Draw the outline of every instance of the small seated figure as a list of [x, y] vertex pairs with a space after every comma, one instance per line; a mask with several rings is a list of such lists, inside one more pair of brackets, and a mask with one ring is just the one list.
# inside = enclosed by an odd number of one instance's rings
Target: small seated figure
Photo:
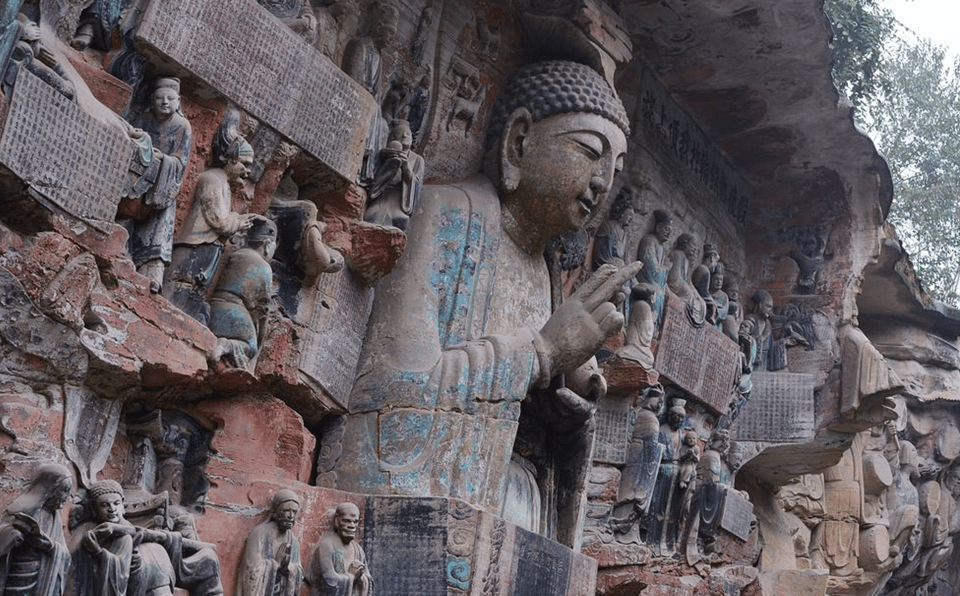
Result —
[[296, 493], [288, 489], [277, 491], [272, 500], [269, 519], [253, 528], [248, 536], [239, 566], [236, 592], [237, 596], [294, 596], [298, 594], [303, 578], [303, 571], [300, 561], [299, 541], [292, 531], [300, 510], [300, 499]]
[[354, 503], [345, 502], [337, 506], [333, 521], [333, 531], [323, 535], [317, 545], [311, 558], [310, 572], [307, 581], [310, 586], [310, 596], [369, 596], [372, 592], [372, 578], [367, 567], [364, 549], [355, 541], [360, 515], [359, 509]]
[[75, 101], [76, 97], [75, 85], [68, 77], [66, 71], [51, 51], [41, 43], [41, 30], [38, 24], [27, 17], [22, 13], [18, 13], [17, 18], [19, 25], [19, 40], [13, 48], [3, 79], [2, 91], [8, 96], [16, 81], [20, 68], [25, 69], [42, 80], [68, 99]]
[[369, 202], [364, 217], [365, 221], [381, 225], [389, 225], [405, 231], [410, 217], [418, 203], [423, 183], [424, 171], [424, 159], [410, 149], [413, 138], [409, 123], [405, 120], [394, 120], [391, 124], [387, 147], [380, 151], [380, 162], [369, 191]]
[[225, 241], [235, 234], [248, 230], [256, 219], [263, 216], [236, 213], [231, 210], [232, 189], [242, 185], [254, 160], [254, 150], [238, 132], [239, 114], [231, 112], [218, 129], [213, 140], [213, 167], [202, 173], [198, 178], [194, 194], [194, 201], [173, 248], [171, 263], [165, 274], [162, 294], [177, 307], [204, 324], [210, 319], [205, 297], [219, 264]]
[[709, 291], [715, 310], [715, 326], [718, 331], [723, 331], [724, 322], [729, 315], [730, 303], [729, 296], [722, 290], [723, 286], [725, 274], [725, 268], [723, 264], [718, 262], [711, 270], [710, 275]]
[[619, 358], [636, 362], [648, 370], [653, 370], [655, 361], [652, 349], [652, 343], [655, 330], [655, 316], [652, 303], [656, 295], [656, 290], [654, 286], [648, 283], [639, 283], [631, 289], [631, 303], [629, 319], [625, 328], [625, 336], [624, 345], [615, 353]]
[[626, 265], [626, 239], [627, 229], [633, 220], [633, 214], [632, 203], [637, 192], [631, 185], [624, 185], [614, 200], [609, 216], [600, 226], [595, 235], [592, 258], [593, 269], [595, 270], [607, 263], [620, 267]]
[[65, 584], [70, 563], [70, 556], [65, 539], [59, 511], [70, 495], [73, 488], [73, 476], [67, 468], [58, 464], [49, 463], [41, 466], [25, 492], [9, 504], [0, 520], [0, 596], [61, 596]]
[[270, 262], [276, 248], [277, 227], [271, 220], [261, 218], [256, 221], [247, 233], [245, 245], [230, 256], [210, 300], [210, 318], [208, 326], [218, 339], [211, 360], [216, 363], [224, 355], [236, 368], [245, 368], [250, 360], [258, 354], [260, 340], [273, 295], [273, 277]]
[[703, 298], [694, 286], [691, 280], [690, 266], [696, 256], [696, 241], [691, 234], [684, 233], [678, 237], [671, 255], [671, 267], [667, 275], [667, 285], [672, 292], [686, 303], [686, 310], [689, 321], [694, 327], [701, 327], [705, 322], [707, 315], [707, 306]]
[[153, 94], [151, 109], [131, 120], [131, 125], [142, 130], [134, 131], [148, 136], [152, 150], [147, 152], [145, 161], [142, 157], [143, 171], [125, 194], [131, 197], [142, 197], [143, 204], [152, 209], [143, 220], [130, 219], [124, 222], [129, 232], [128, 250], [139, 272], [150, 280], [151, 293], [161, 293], [165, 267], [171, 262], [177, 198], [192, 148], [192, 129], [190, 123], [180, 112], [180, 82], [178, 78], [166, 77], [157, 80]]
[[701, 262], [693, 271], [691, 275], [691, 283], [703, 300], [706, 306], [706, 321], [711, 324], [716, 324], [717, 320], [716, 306], [711, 293], [711, 275], [714, 269], [720, 262], [720, 257], [715, 245], [707, 243], [703, 247], [703, 253]]
[[662, 325], [668, 274], [670, 270], [666, 245], [673, 233], [673, 221], [668, 212], [661, 210], [655, 210], [653, 216], [653, 229], [641, 239], [638, 247], [637, 260], [641, 261], [643, 266], [636, 278], [638, 282], [650, 284], [655, 291], [650, 301], [654, 315], [654, 325], [656, 329]]
[[126, 596], [131, 572], [131, 563], [133, 555], [135, 527], [124, 518], [124, 495], [120, 484], [112, 480], [105, 480], [93, 484], [88, 491], [88, 506], [94, 517], [94, 521], [81, 524], [72, 531], [71, 557], [71, 569], [66, 592], [67, 596]]

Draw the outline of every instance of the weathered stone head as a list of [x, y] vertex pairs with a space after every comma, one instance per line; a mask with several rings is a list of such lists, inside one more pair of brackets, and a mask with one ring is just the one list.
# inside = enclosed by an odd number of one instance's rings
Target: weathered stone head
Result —
[[260, 253], [263, 258], [268, 261], [272, 258], [276, 249], [277, 237], [277, 226], [272, 220], [265, 218], [257, 218], [247, 233], [246, 240], [246, 247], [253, 249]]
[[487, 134], [485, 172], [497, 188], [504, 210], [504, 224], [510, 236], [531, 254], [540, 254], [550, 238], [585, 226], [601, 209], [616, 173], [621, 169], [629, 126], [623, 105], [611, 87], [599, 73], [582, 64], [566, 61], [549, 61], [534, 64], [522, 69], [510, 79], [493, 109]]
[[282, 489], [275, 494], [271, 502], [271, 518], [282, 533], [292, 529], [298, 516], [301, 504], [299, 496], [294, 491], [287, 489]]
[[663, 210], [654, 210], [654, 228], [653, 232], [657, 239], [661, 244], [666, 243], [672, 236], [672, 229], [673, 221], [669, 213]]
[[55, 511], [62, 507], [72, 492], [74, 485], [73, 477], [69, 469], [62, 465], [53, 463], [48, 463], [40, 466], [27, 491], [31, 495], [31, 499], [49, 511]]
[[113, 480], [105, 480], [93, 484], [89, 490], [89, 498], [95, 516], [99, 522], [121, 523], [124, 516], [124, 495], [121, 485]]
[[627, 184], [622, 187], [618, 193], [611, 208], [609, 219], [617, 221], [624, 227], [630, 224], [633, 218], [633, 211], [632, 209], [633, 201], [636, 196], [637, 192], [634, 186]]
[[757, 290], [751, 298], [751, 313], [753, 313], [761, 319], [769, 319], [773, 311], [773, 299], [769, 292], [765, 290]]
[[33, 42], [39, 40], [41, 36], [41, 32], [38, 24], [22, 13], [18, 13], [16, 18], [21, 27], [20, 39], [27, 42]]
[[249, 174], [249, 167], [253, 164], [254, 152], [252, 147], [239, 131], [240, 115], [237, 111], [231, 110], [226, 116], [214, 135], [212, 143], [212, 158], [214, 166], [223, 169], [231, 186], [238, 186]]
[[354, 504], [349, 502], [339, 503], [335, 511], [333, 522], [333, 529], [345, 544], [355, 539], [359, 523], [360, 512], [358, 507]]
[[710, 270], [711, 275], [710, 280], [710, 291], [715, 294], [723, 289], [725, 274], [725, 266], [721, 263], [716, 263]]

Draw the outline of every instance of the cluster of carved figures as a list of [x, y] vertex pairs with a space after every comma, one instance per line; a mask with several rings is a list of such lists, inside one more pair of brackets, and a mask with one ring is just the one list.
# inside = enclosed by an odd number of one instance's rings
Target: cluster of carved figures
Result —
[[[175, 234], [178, 197], [193, 148], [192, 127], [180, 108], [180, 80], [175, 77], [161, 76], [145, 82], [143, 68], [134, 74], [113, 72], [141, 90], [135, 96], [147, 95], [146, 105], [130, 107], [127, 134], [139, 147], [128, 174], [117, 221], [129, 230], [128, 252], [139, 272], [149, 280], [150, 288], [211, 329], [219, 340], [210, 358], [242, 369], [256, 356], [273, 300], [271, 261], [281, 240], [296, 246], [295, 266], [308, 284], [320, 274], [340, 271], [344, 257], [323, 243], [324, 222], [316, 219], [316, 206], [279, 190], [270, 212], [301, 211], [301, 228], [288, 238], [278, 238], [277, 224], [266, 216], [233, 211], [232, 197], [249, 175], [256, 156], [241, 132], [241, 115], [235, 110], [228, 112], [212, 140], [210, 166], [196, 178], [191, 210]], [[343, 70], [379, 98], [382, 50], [394, 40], [398, 11], [384, 1], [370, 8], [369, 27], [360, 35], [357, 6], [346, 0], [314, 8], [307, 0], [292, 2], [261, 0], [261, 4], [330, 59], [342, 60]], [[368, 196], [367, 222], [404, 229], [419, 199], [424, 173], [424, 160], [411, 150], [414, 130], [407, 118], [423, 118], [411, 97], [391, 98], [389, 113], [377, 114], [371, 124], [363, 167], [356, 181]], [[3, 37], [20, 37], [5, 61], [4, 92], [8, 94], [20, 68], [25, 68], [73, 100], [74, 84], [40, 40], [40, 27], [22, 13]], [[109, 50], [112, 28], [125, 29], [123, 20], [128, 3], [97, 0], [85, 9], [72, 44], [77, 49]]]
[[[192, 516], [179, 503], [179, 482], [183, 467], [168, 474], [168, 489], [155, 496], [125, 489], [112, 479], [92, 483], [71, 514], [69, 541], [62, 525], [60, 510], [68, 501], [74, 488], [73, 474], [61, 464], [42, 464], [26, 491], [8, 506], [0, 522], [0, 593], [9, 596], [115, 596], [172, 595], [175, 589], [185, 590], [192, 596], [218, 596], [224, 594], [219, 561], [213, 545], [200, 541]], [[250, 531], [238, 568], [237, 594], [241, 596], [296, 596], [305, 580], [314, 596], [371, 596], [372, 582], [362, 547], [355, 542], [361, 514], [356, 504], [340, 503], [333, 514], [333, 530], [323, 535], [314, 548], [307, 571], [301, 565], [299, 542], [293, 531], [301, 506], [301, 498], [292, 490], [277, 491], [269, 505], [269, 518]]]
[[[695, 236], [684, 232], [670, 245], [674, 229], [673, 217], [665, 210], [653, 211], [651, 229], [639, 242], [635, 258], [644, 265], [629, 286], [628, 316], [623, 346], [613, 355], [620, 359], [634, 362], [651, 372], [655, 371], [654, 342], [662, 328], [667, 295], [675, 296], [684, 303], [688, 322], [695, 328], [713, 327], [736, 343], [740, 351], [740, 374], [731, 404], [733, 411], [725, 423], [732, 422], [752, 390], [751, 375], [752, 371], [776, 371], [786, 367], [786, 347], [811, 344], [810, 331], [803, 328], [789, 309], [782, 315], [776, 314], [771, 293], [761, 289], [752, 294], [746, 312], [740, 301], [740, 293], [735, 277], [728, 274], [715, 245], [707, 243], [699, 251]], [[633, 223], [635, 188], [626, 184], [615, 199], [609, 218], [598, 228], [593, 250], [593, 267], [597, 268], [606, 263], [621, 266], [630, 260], [626, 253], [627, 228]]]
[[[627, 445], [601, 532], [606, 541], [668, 557], [684, 548], [690, 566], [718, 560], [721, 527], [744, 543], [757, 526], [746, 494], [733, 487], [744, 454], [731, 439], [731, 427], [753, 391], [753, 372], [784, 370], [789, 346], [811, 346], [816, 339], [795, 306], [777, 312], [770, 292], [758, 288], [742, 305], [738, 281], [722, 260], [717, 246], [681, 232], [670, 212], [642, 205], [635, 187], [624, 185], [594, 237], [590, 277], [568, 297], [544, 298], [562, 275], [539, 265], [574, 230], [585, 248], [585, 226], [599, 213], [626, 151], [630, 125], [623, 105], [600, 72], [569, 60], [537, 62], [516, 73], [493, 109], [484, 170], [455, 185], [424, 187], [425, 160], [412, 149], [423, 128], [433, 74], [427, 65], [407, 79], [383, 80], [384, 51], [395, 43], [399, 14], [389, 2], [371, 2], [364, 27], [355, 1], [257, 0], [260, 4], [350, 76], [377, 100], [372, 122], [358, 124], [367, 133], [362, 165], [351, 190], [365, 194], [365, 223], [409, 232], [407, 250], [388, 291], [378, 292], [350, 400], [334, 431], [320, 438], [330, 454], [363, 453], [363, 457], [319, 460], [317, 473], [343, 490], [465, 498], [528, 530], [571, 545], [577, 544], [595, 430], [594, 415], [608, 389], [598, 364], [638, 364], [652, 381], [634, 390]], [[208, 327], [217, 339], [209, 360], [245, 369], [258, 357], [270, 318], [285, 308], [275, 295], [286, 272], [305, 288], [344, 267], [345, 257], [325, 244], [316, 202], [301, 201], [293, 167], [281, 178], [266, 215], [233, 209], [246, 179], [266, 161], [244, 134], [243, 116], [230, 109], [211, 139], [208, 167], [193, 180], [186, 179], [194, 146], [192, 125], [181, 110], [181, 80], [172, 76], [148, 75], [123, 22], [129, 1], [96, 0], [82, 12], [72, 47], [109, 50], [118, 29], [125, 49], [112, 63], [136, 91], [124, 131], [139, 148], [127, 173], [117, 221], [128, 231], [128, 254], [151, 290]], [[65, 536], [59, 513], [74, 489], [73, 473], [57, 463], [43, 465], [25, 493], [10, 504], [0, 522], [0, 596], [165, 596], [180, 588], [195, 596], [223, 594], [218, 556], [212, 545], [201, 541], [182, 494], [183, 460], [169, 456], [155, 463], [156, 478], [130, 489], [110, 480], [87, 483]], [[861, 434], [835, 467], [784, 486], [778, 494], [801, 567], [828, 569], [833, 578], [892, 573], [891, 586], [907, 591], [941, 567], [953, 551], [949, 530], [960, 488], [956, 454], [926, 453], [930, 433], [916, 420], [899, 429], [886, 424]], [[361, 510], [347, 502], [335, 508], [332, 531], [320, 538], [304, 571], [294, 528], [302, 503], [295, 491], [279, 490], [269, 506], [269, 519], [252, 529], [238, 567], [237, 593], [243, 596], [295, 596], [305, 580], [313, 595], [370, 596], [374, 588], [363, 550], [356, 541]], [[657, 361], [669, 304], [681, 304], [685, 325], [721, 338], [737, 362], [727, 402], [707, 416], [698, 398], [667, 378], [658, 384]], [[74, 102], [79, 88], [41, 41], [38, 24], [21, 13], [4, 34], [3, 93], [7, 95], [23, 68]], [[444, 128], [470, 134], [486, 93], [477, 66], [455, 57], [440, 81], [454, 98]], [[813, 293], [826, 251], [821, 229], [783, 231], [799, 247], [789, 255], [800, 268], [799, 290]], [[491, 62], [499, 52], [499, 31], [477, 18], [474, 53]], [[422, 65], [434, 17], [429, 6], [422, 13], [410, 53]], [[652, 215], [635, 249], [626, 245], [637, 211]], [[450, 440], [444, 444], [419, 444], [425, 424]], [[187, 182], [194, 196], [177, 224], [178, 200]], [[295, 150], [282, 143], [272, 159], [289, 167]], [[545, 80], [570, 93], [546, 92]]]

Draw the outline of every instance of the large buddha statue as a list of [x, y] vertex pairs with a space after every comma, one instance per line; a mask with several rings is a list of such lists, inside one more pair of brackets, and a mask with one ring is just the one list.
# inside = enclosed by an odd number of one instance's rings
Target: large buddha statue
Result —
[[[600, 74], [575, 62], [553, 61], [530, 65], [513, 76], [493, 109], [483, 172], [453, 185], [426, 186], [407, 230], [408, 245], [395, 270], [380, 282], [342, 438], [342, 456], [334, 466], [339, 488], [361, 492], [457, 497], [496, 513], [501, 507], [512, 456], [529, 459], [524, 465], [543, 490], [564, 493], [544, 484], [544, 478], [577, 478], [586, 462], [572, 462], [562, 445], [573, 432], [589, 432], [595, 392], [569, 389], [578, 369], [589, 362], [605, 339], [622, 328], [623, 318], [611, 300], [641, 265], [604, 266], [555, 309], [551, 309], [550, 276], [543, 254], [551, 237], [583, 227], [600, 212], [626, 150], [627, 118], [619, 98]], [[529, 454], [511, 452], [520, 427], [539, 427], [541, 451], [532, 462]], [[548, 517], [535, 531], [564, 539], [563, 522]], [[543, 493], [544, 511], [562, 511], [564, 507]]]

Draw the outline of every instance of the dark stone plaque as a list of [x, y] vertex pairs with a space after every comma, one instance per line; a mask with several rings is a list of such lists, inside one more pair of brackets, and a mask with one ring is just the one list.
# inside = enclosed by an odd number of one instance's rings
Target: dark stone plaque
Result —
[[725, 494], [720, 524], [721, 528], [729, 532], [745, 542], [749, 537], [750, 531], [755, 520], [752, 503], [740, 493], [728, 487]]
[[371, 122], [376, 109], [374, 98], [318, 51], [306, 43], [254, 0], [151, 0], [147, 6], [136, 36], [147, 52], [167, 61], [171, 60], [211, 86], [253, 116], [295, 143], [306, 152], [348, 180], [354, 180], [360, 167], [367, 135], [366, 127], [356, 127], [356, 122]]
[[71, 214], [87, 219], [113, 222], [121, 195], [124, 178], [134, 154], [135, 145], [119, 127], [112, 127], [96, 119], [25, 69], [21, 69], [12, 93], [11, 103], [0, 143], [0, 162], [35, 192]]
[[597, 462], [616, 464], [626, 464], [629, 438], [632, 433], [632, 425], [633, 411], [631, 407], [631, 399], [615, 398], [608, 396], [601, 400], [595, 416], [596, 429], [593, 460]]
[[516, 560], [515, 582], [509, 596], [529, 596], [560, 595], [567, 594], [571, 560], [574, 554], [571, 550], [558, 543], [531, 532], [517, 528], [515, 536], [514, 553]]
[[448, 559], [446, 549], [447, 537], [448, 503], [445, 499], [433, 499], [390, 497], [370, 497], [367, 502], [364, 518], [364, 548], [373, 578], [376, 594], [402, 596], [434, 596], [447, 593], [447, 577]]
[[373, 290], [362, 286], [345, 267], [339, 273], [321, 275], [314, 298], [313, 311], [303, 323], [307, 326], [302, 337], [300, 369], [308, 378], [317, 383], [339, 403], [345, 406], [352, 386], [369, 316], [372, 306]]
[[815, 412], [814, 393], [814, 375], [805, 373], [769, 372], [753, 372], [752, 377], [753, 387], [750, 399], [745, 405], [734, 426], [737, 439], [743, 441], [759, 441], [777, 443], [795, 442], [811, 439], [814, 435]]
[[673, 295], [669, 295], [665, 307], [663, 327], [656, 353], [656, 368], [660, 374], [689, 393], [718, 414], [723, 414], [728, 411], [739, 366], [739, 349], [736, 343], [709, 325], [697, 328], [690, 323], [685, 312], [685, 305]]

